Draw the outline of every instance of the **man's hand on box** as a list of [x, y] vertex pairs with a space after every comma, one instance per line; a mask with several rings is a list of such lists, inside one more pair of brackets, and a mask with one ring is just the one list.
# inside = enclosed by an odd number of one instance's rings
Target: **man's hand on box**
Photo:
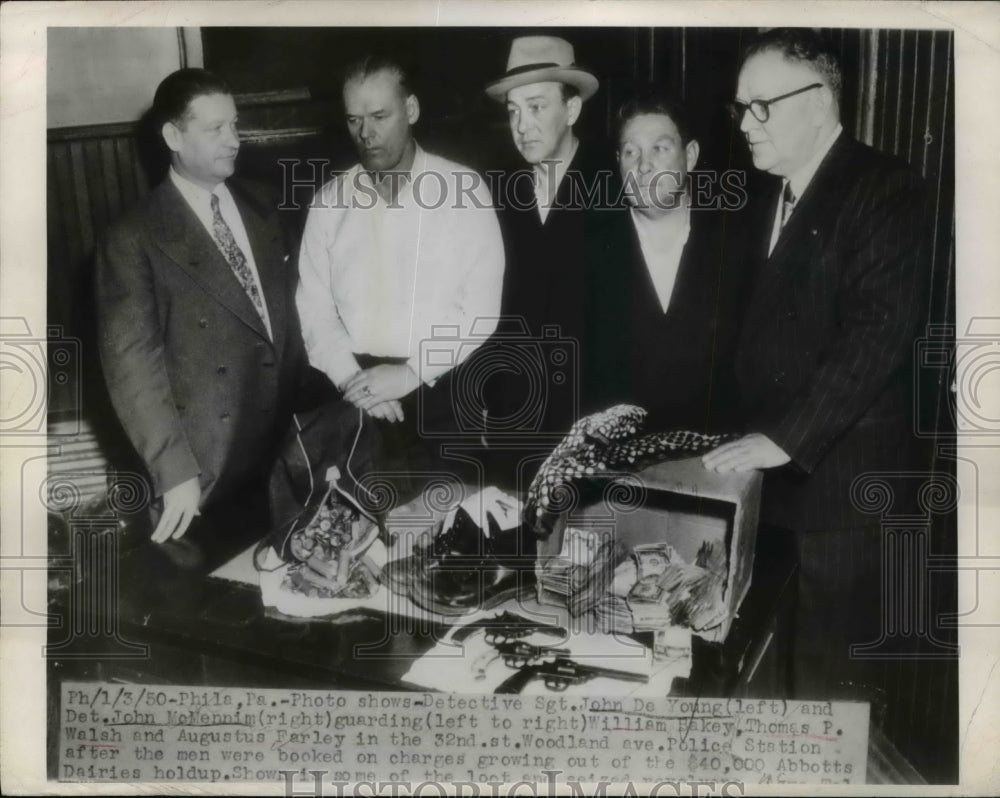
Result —
[[374, 406], [368, 412], [372, 417], [388, 421], [392, 423], [400, 422], [404, 420], [404, 416], [401, 404], [396, 400], [390, 400]]
[[743, 472], [755, 469], [764, 469], [782, 466], [790, 461], [789, 455], [765, 435], [758, 433], [753, 433], [722, 445], [704, 455], [702, 461], [705, 468], [720, 473]]
[[381, 365], [360, 371], [347, 380], [344, 386], [344, 397], [355, 406], [367, 411], [387, 401], [398, 400], [417, 388], [419, 383], [418, 377], [407, 364], [400, 365]]
[[172, 538], [179, 539], [184, 535], [194, 517], [199, 514], [199, 506], [201, 494], [198, 478], [194, 477], [166, 491], [163, 496], [164, 509], [158, 524], [152, 535], [152, 542], [162, 543]]

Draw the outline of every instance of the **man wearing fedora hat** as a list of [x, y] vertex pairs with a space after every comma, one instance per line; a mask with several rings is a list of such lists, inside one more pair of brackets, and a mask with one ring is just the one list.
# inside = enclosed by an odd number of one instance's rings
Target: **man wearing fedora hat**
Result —
[[[587, 208], [607, 198], [604, 181], [612, 175], [611, 163], [601, 163], [573, 132], [584, 102], [596, 93], [600, 83], [594, 74], [576, 65], [572, 44], [555, 36], [524, 36], [513, 40], [504, 76], [486, 86], [487, 96], [506, 105], [513, 143], [528, 168], [511, 169], [497, 182], [495, 195], [507, 257], [501, 312], [504, 318], [500, 329], [543, 339], [557, 330], [560, 338], [576, 342], [577, 363], [582, 362], [585, 345], [585, 282]], [[578, 389], [584, 382], [578, 368], [570, 388], [549, 385], [550, 393], [540, 399], [547, 403], [539, 431], [556, 434], [567, 431], [583, 404]], [[524, 401], [537, 401], [538, 392], [526, 375], [508, 375], [498, 390], [493, 407], [508, 417], [522, 409]]]

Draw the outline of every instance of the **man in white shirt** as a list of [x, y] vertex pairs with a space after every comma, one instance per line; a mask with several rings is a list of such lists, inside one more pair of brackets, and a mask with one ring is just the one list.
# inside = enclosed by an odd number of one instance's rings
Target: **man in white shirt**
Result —
[[377, 419], [417, 426], [415, 391], [423, 385], [421, 414], [447, 400], [437, 382], [465, 359], [494, 328], [499, 311], [504, 265], [503, 245], [489, 190], [473, 170], [422, 150], [413, 137], [412, 127], [419, 119], [420, 107], [403, 68], [391, 60], [369, 56], [350, 66], [342, 88], [348, 129], [362, 161], [322, 187], [313, 201], [305, 227], [299, 261], [301, 279], [297, 299], [310, 364], [326, 374], [348, 402]]
[[162, 499], [162, 510], [152, 538], [157, 543], [182, 537], [197, 514], [228, 504], [240, 492], [262, 495], [276, 446], [291, 417], [291, 405], [303, 375], [306, 361], [294, 306], [295, 270], [289, 267], [291, 246], [268, 189], [232, 179], [239, 145], [236, 104], [224, 81], [202, 69], [181, 69], [161, 81], [152, 108], [172, 161], [168, 178], [111, 228], [95, 256], [100, 355], [109, 395], [126, 434], [149, 471], [154, 496]]

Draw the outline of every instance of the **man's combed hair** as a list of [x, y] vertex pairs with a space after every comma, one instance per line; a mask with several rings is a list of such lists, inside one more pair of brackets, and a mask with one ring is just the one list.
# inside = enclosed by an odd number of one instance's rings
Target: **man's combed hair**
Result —
[[619, 106], [617, 113], [617, 132], [619, 137], [626, 124], [635, 117], [647, 114], [661, 114], [671, 118], [678, 131], [683, 145], [687, 145], [695, 137], [689, 113], [682, 102], [653, 83], [639, 88]]
[[354, 80], [363, 81], [380, 72], [386, 72], [395, 76], [405, 97], [414, 93], [413, 83], [411, 73], [399, 60], [384, 54], [368, 54], [348, 64], [343, 73], [342, 85]]
[[741, 64], [745, 63], [749, 58], [760, 53], [773, 51], [779, 52], [789, 61], [806, 63], [819, 73], [839, 103], [842, 86], [842, 72], [839, 58], [824, 38], [812, 28], [774, 28], [764, 33], [748, 45], [744, 52]]
[[158, 129], [168, 122], [172, 122], [180, 127], [184, 126], [190, 114], [190, 104], [196, 97], [219, 94], [231, 95], [232, 93], [227, 83], [221, 78], [206, 70], [197, 68], [183, 68], [172, 73], [161, 82], [155, 93], [152, 110]]

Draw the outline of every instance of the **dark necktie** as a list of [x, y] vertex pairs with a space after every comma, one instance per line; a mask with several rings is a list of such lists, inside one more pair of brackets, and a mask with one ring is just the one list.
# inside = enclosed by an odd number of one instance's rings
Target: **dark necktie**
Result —
[[796, 205], [797, 199], [792, 192], [790, 183], [786, 183], [784, 189], [782, 199], [782, 216], [781, 227], [783, 228], [787, 223]]
[[218, 196], [214, 192], [211, 196], [211, 206], [213, 217], [213, 228], [214, 236], [234, 274], [248, 296], [266, 326], [265, 312], [262, 298], [257, 284], [244, 254], [238, 245], [230, 228], [221, 214]]

